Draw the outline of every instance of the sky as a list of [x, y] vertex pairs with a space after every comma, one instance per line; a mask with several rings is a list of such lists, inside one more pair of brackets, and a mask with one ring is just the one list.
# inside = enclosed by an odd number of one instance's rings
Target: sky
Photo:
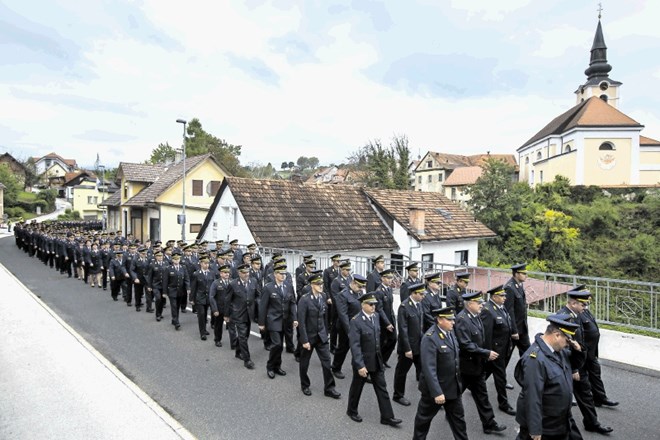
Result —
[[[175, 120], [198, 118], [205, 130], [232, 144], [242, 145], [241, 164], [278, 166], [302, 156], [316, 156], [322, 164], [340, 163], [369, 141], [379, 139], [386, 145], [394, 135], [407, 135], [413, 158], [430, 150], [453, 154], [512, 153], [557, 115], [576, 105], [574, 92], [584, 81], [598, 16], [598, 2], [578, 0], [544, 2], [529, 0], [195, 0], [183, 3], [166, 0], [3, 0], [0, 4], [0, 147], [20, 159], [54, 152], [90, 167], [98, 157], [108, 168], [124, 162], [143, 162], [160, 142], [180, 147], [183, 129]], [[660, 94], [655, 87], [660, 81], [660, 1], [627, 0], [603, 3], [602, 21], [612, 79], [622, 82], [620, 109], [646, 127], [642, 134], [660, 140]]]

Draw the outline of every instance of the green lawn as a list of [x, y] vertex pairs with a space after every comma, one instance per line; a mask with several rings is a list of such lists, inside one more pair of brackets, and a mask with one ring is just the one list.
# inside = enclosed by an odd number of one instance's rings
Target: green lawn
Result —
[[36, 200], [37, 199], [37, 195], [35, 193], [22, 191], [18, 193], [17, 199], [20, 201], [27, 202], [31, 202]]

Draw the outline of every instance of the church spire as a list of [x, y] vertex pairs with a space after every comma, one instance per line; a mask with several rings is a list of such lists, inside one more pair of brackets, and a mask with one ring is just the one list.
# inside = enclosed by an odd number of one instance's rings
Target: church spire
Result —
[[606, 78], [610, 75], [607, 74], [612, 70], [612, 66], [607, 63], [607, 47], [604, 40], [601, 22], [599, 19], [591, 51], [591, 55], [589, 67], [585, 71], [585, 75], [587, 75], [588, 79], [597, 78]]

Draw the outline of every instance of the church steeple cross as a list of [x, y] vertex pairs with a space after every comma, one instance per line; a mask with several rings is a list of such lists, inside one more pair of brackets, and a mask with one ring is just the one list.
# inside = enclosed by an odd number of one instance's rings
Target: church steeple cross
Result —
[[602, 14], [603, 9], [602, 7], [602, 3], [598, 3], [598, 10], [597, 8], [598, 14], [598, 18], [600, 21]]

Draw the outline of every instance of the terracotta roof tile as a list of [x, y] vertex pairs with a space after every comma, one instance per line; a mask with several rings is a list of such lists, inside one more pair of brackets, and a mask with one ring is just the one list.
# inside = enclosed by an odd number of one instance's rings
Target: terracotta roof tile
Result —
[[597, 97], [592, 97], [587, 100], [578, 104], [554, 119], [541, 130], [521, 146], [518, 150], [519, 151], [525, 147], [551, 135], [558, 135], [576, 127], [618, 127], [623, 126], [642, 127], [642, 125]]
[[[370, 198], [384, 211], [392, 217], [419, 241], [433, 241], [493, 237], [497, 234], [475, 219], [471, 214], [439, 193], [431, 192], [387, 190], [364, 189]], [[413, 231], [410, 222], [410, 208], [423, 208], [425, 213], [424, 234], [420, 235], [417, 231]]]
[[[123, 204], [126, 206], [142, 206], [149, 203], [154, 203], [160, 195], [183, 177], [183, 161], [166, 168], [161, 168], [155, 180], [152, 184], [145, 188], [129, 200]], [[192, 157], [186, 159], [186, 168], [188, 172], [211, 156], [210, 153]]]
[[461, 167], [454, 170], [447, 178], [443, 184], [443, 186], [449, 186], [470, 185], [476, 183], [477, 179], [482, 175], [482, 168], [479, 166], [473, 166], [471, 167]]
[[360, 189], [349, 186], [325, 185], [313, 185], [281, 180], [257, 180], [232, 177], [227, 177], [226, 181], [256, 242], [261, 246], [290, 249], [301, 249], [313, 251], [333, 250], [398, 249], [397, 243], [371, 206], [367, 197]]
[[660, 145], [660, 141], [647, 137], [643, 136], [640, 136], [640, 145], [645, 145], [651, 146]]

